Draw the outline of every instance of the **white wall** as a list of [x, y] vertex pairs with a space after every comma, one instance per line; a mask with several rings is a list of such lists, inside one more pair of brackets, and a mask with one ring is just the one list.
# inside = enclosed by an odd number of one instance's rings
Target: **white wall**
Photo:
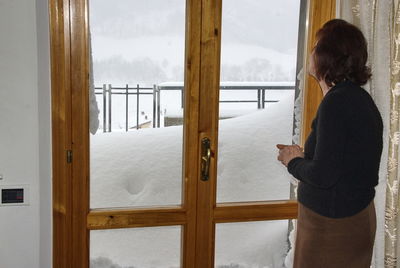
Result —
[[40, 195], [39, 199], [40, 237], [40, 268], [48, 268], [52, 267], [52, 185], [51, 162], [51, 110], [50, 105], [51, 101], [50, 66], [50, 52], [49, 29], [48, 0], [36, 0], [37, 45], [38, 89], [39, 145], [39, 191]]
[[0, 139], [0, 172], [4, 178], [0, 183], [1, 185], [30, 184], [30, 206], [0, 207], [0, 268], [42, 268], [51, 267], [51, 202], [50, 115], [48, 21], [46, 0], [0, 0]]

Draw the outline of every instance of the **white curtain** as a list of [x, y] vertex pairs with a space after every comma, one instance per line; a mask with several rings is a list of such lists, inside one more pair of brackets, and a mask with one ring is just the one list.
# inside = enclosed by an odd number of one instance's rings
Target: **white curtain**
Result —
[[[368, 42], [369, 62], [373, 76], [370, 82], [364, 87], [370, 94], [373, 98], [379, 109], [383, 118], [384, 128], [384, 143], [381, 161], [379, 177], [380, 177], [379, 184], [376, 188], [376, 192], [375, 203], [377, 215], [377, 229], [372, 267], [397, 267], [389, 260], [388, 253], [390, 250], [387, 245], [388, 239], [388, 232], [392, 232], [385, 217], [387, 210], [387, 185], [390, 185], [388, 178], [390, 173], [388, 173], [388, 161], [390, 136], [391, 126], [390, 122], [391, 102], [391, 95], [390, 54], [393, 18], [393, 0], [341, 0], [338, 4], [337, 17], [341, 18], [358, 26], [364, 34]], [[396, 210], [398, 205], [396, 201]]]
[[89, 129], [90, 133], [94, 135], [97, 131], [99, 127], [99, 114], [100, 112], [98, 108], [98, 104], [96, 100], [95, 90], [94, 79], [93, 66], [92, 45], [90, 31], [89, 33]]

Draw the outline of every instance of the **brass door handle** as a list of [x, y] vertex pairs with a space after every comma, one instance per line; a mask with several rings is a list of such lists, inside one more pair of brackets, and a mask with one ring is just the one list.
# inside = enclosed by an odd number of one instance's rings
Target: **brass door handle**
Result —
[[203, 138], [202, 141], [202, 146], [201, 165], [201, 180], [206, 181], [210, 180], [209, 179], [209, 174], [211, 157], [210, 138]]

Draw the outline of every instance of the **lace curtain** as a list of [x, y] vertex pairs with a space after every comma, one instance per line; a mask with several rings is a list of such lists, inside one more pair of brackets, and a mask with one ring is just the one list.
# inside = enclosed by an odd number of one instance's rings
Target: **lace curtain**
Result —
[[99, 113], [100, 113], [96, 99], [95, 90], [94, 79], [93, 66], [92, 45], [91, 36], [89, 31], [89, 116], [90, 114], [89, 121], [89, 130], [91, 134], [95, 135], [99, 127]]
[[369, 64], [372, 70], [373, 76], [370, 82], [365, 87], [376, 103], [382, 115], [384, 123], [384, 144], [379, 175], [380, 179], [376, 191], [375, 203], [377, 212], [377, 230], [372, 267], [383, 267], [387, 268], [400, 267], [400, 263], [397, 259], [400, 254], [399, 248], [398, 231], [400, 224], [398, 215], [399, 207], [399, 170], [398, 165], [400, 160], [399, 153], [400, 131], [400, 57], [400, 13], [398, 0], [341, 0], [338, 5], [338, 16], [360, 27], [367, 39], [369, 48]]

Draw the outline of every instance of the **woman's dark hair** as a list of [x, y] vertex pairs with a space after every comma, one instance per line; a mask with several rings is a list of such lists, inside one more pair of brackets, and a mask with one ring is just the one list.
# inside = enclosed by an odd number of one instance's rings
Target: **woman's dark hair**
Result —
[[364, 36], [359, 28], [341, 19], [334, 19], [325, 23], [321, 29], [319, 29], [316, 35], [317, 43], [314, 49], [314, 57], [316, 76], [318, 80], [325, 80], [328, 86], [331, 86], [345, 80], [349, 80], [359, 85], [365, 85], [371, 76], [370, 68], [365, 65], [368, 58], [367, 43]]

